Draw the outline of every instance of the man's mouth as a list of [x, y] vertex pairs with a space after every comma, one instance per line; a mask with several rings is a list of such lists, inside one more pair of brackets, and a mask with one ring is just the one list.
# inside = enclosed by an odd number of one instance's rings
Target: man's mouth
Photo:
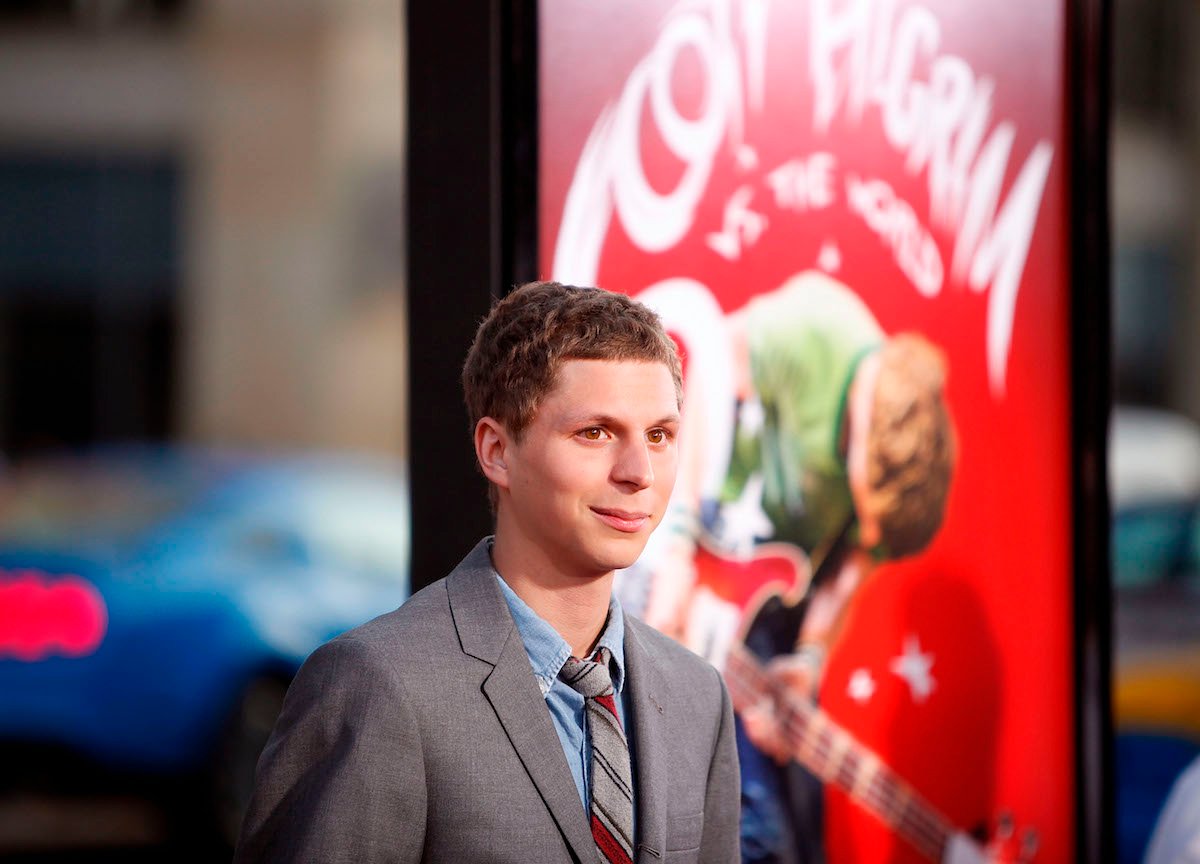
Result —
[[650, 515], [643, 512], [629, 511], [613, 508], [602, 508], [592, 507], [591, 510], [607, 525], [619, 531], [626, 533], [634, 533], [642, 529], [650, 521]]

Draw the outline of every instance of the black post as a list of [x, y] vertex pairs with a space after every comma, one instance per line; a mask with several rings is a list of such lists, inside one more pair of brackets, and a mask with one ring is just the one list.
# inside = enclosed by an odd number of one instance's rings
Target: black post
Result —
[[476, 468], [459, 378], [462, 362], [477, 324], [494, 299], [517, 282], [533, 277], [536, 264], [536, 4], [476, 1], [463, 4], [409, 3], [407, 9], [407, 69], [408, 103], [407, 206], [409, 354], [409, 471], [412, 500], [412, 581], [415, 590], [445, 575], [491, 526], [484, 481]]
[[1071, 348], [1075, 602], [1077, 861], [1104, 864], [1115, 861], [1115, 822], [1111, 688], [1112, 601], [1109, 544], [1110, 519], [1107, 484], [1107, 436], [1111, 399], [1110, 346], [1111, 342], [1108, 190], [1110, 75], [1111, 68], [1110, 11], [1108, 0], [1076, 0], [1069, 4], [1068, 34], [1069, 86], [1071, 286]]

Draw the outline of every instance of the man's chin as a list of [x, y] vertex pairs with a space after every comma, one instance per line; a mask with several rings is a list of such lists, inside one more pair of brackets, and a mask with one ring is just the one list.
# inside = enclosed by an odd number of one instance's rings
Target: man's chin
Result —
[[647, 537], [640, 537], [621, 544], [620, 548], [614, 549], [607, 549], [597, 556], [599, 565], [603, 567], [605, 572], [627, 569], [633, 565], [641, 555], [646, 545]]

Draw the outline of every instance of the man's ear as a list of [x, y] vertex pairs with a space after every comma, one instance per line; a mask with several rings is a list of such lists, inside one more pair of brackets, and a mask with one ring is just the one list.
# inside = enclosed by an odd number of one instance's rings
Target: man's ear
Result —
[[482, 472], [490, 482], [501, 488], [508, 488], [509, 482], [507, 458], [511, 444], [508, 432], [500, 422], [490, 417], [483, 417], [477, 422], [474, 433], [474, 442], [477, 459]]

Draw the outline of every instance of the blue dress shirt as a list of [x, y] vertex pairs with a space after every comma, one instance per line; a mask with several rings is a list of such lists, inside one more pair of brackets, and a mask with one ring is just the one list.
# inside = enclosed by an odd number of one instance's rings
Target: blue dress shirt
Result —
[[[535, 676], [544, 697], [586, 812], [590, 812], [590, 741], [587, 732], [584, 697], [559, 679], [558, 675], [564, 663], [571, 655], [570, 647], [558, 632], [527, 605], [497, 573], [497, 580], [523, 642]], [[627, 720], [631, 713], [624, 687], [624, 623], [622, 608], [615, 598], [611, 598], [606, 626], [595, 647], [607, 647], [611, 654], [610, 672], [616, 693], [621, 697], [616, 702], [621, 722], [630, 748], [631, 766], [635, 765], [632, 735]]]

